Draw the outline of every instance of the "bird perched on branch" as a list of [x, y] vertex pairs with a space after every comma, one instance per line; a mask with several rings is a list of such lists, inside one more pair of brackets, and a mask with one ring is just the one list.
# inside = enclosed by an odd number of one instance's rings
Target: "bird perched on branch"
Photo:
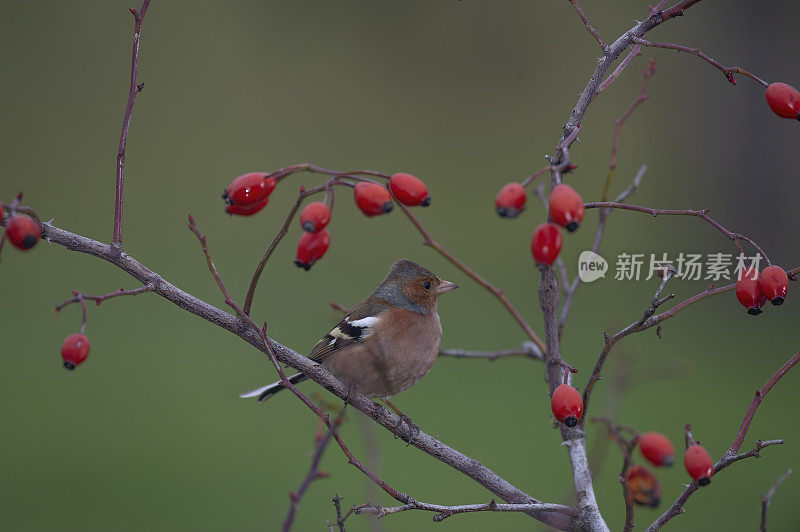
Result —
[[[429, 372], [439, 353], [442, 331], [437, 306], [439, 295], [457, 288], [457, 284], [442, 280], [429, 270], [407, 259], [395, 262], [384, 280], [365, 300], [358, 304], [328, 333], [312, 348], [309, 358], [320, 363], [351, 388], [372, 398], [380, 398], [401, 416], [406, 418], [388, 399], [413, 386]], [[280, 381], [239, 395], [243, 398], [258, 397], [259, 401], [264, 401], [286, 388]], [[296, 384], [306, 379], [305, 375], [298, 373], [289, 378], [290, 383]]]

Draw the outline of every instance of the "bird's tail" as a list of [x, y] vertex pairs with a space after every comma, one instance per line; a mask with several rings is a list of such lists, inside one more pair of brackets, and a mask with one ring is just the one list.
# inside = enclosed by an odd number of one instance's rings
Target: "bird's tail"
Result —
[[[285, 386], [279, 381], [266, 386], [265, 386], [243, 393], [238, 396], [241, 398], [247, 398], [258, 397], [259, 402], [263, 402], [279, 392], [285, 389]], [[307, 377], [301, 373], [298, 373], [288, 378], [289, 383], [296, 384], [307, 379]]]

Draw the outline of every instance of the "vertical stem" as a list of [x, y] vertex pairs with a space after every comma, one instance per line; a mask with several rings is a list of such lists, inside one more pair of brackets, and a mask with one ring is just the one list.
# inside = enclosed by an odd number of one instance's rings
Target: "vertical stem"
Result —
[[143, 0], [140, 10], [130, 10], [134, 17], [134, 37], [133, 42], [129, 94], [124, 114], [117, 156], [116, 173], [115, 202], [114, 227], [112, 242], [112, 248], [119, 251], [122, 243], [123, 191], [124, 187], [124, 173], [126, 146], [134, 102], [137, 94], [142, 90], [143, 84], [138, 84], [138, 59], [140, 43], [140, 38], [143, 19], [149, 6], [150, 0]]

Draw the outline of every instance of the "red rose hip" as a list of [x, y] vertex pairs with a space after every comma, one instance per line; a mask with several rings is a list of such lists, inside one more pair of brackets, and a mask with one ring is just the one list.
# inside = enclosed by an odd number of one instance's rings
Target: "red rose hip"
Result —
[[793, 87], [785, 83], [777, 82], [769, 85], [766, 91], [765, 95], [768, 105], [775, 114], [783, 118], [796, 119], [800, 113], [800, 92]]
[[759, 283], [757, 271], [753, 267], [741, 270], [735, 288], [737, 300], [747, 309], [747, 313], [751, 315], [757, 315], [762, 312], [761, 308], [766, 301], [766, 297], [763, 296]]
[[675, 451], [671, 441], [663, 434], [656, 432], [649, 432], [641, 435], [638, 441], [638, 446], [643, 457], [656, 466], [669, 466], [673, 464]]
[[354, 198], [357, 206], [366, 216], [370, 217], [391, 212], [393, 208], [392, 198], [389, 192], [385, 187], [375, 183], [367, 182], [359, 182], [354, 188]]
[[325, 228], [331, 220], [331, 212], [328, 206], [321, 202], [312, 202], [302, 209], [300, 216], [300, 222], [303, 229], [308, 232], [315, 233]]
[[329, 247], [330, 243], [330, 236], [326, 228], [315, 233], [303, 232], [298, 243], [295, 265], [308, 271], [314, 263], [320, 259], [325, 254]]
[[762, 294], [774, 305], [778, 306], [783, 304], [788, 288], [788, 275], [781, 267], [772, 265], [766, 268], [762, 271], [758, 279], [759, 286]]
[[684, 462], [685, 468], [689, 475], [701, 486], [705, 486], [710, 483], [710, 479], [713, 475], [713, 462], [708, 452], [699, 444], [694, 444], [685, 451], [684, 458]]
[[564, 423], [568, 427], [575, 427], [582, 416], [583, 410], [583, 402], [580, 393], [574, 388], [567, 384], [561, 384], [555, 389], [551, 398], [551, 405], [552, 413], [560, 423]]
[[256, 204], [251, 205], [247, 206], [243, 206], [227, 204], [225, 209], [227, 213], [231, 215], [246, 216], [250, 216], [257, 213], [266, 206], [269, 202], [270, 197], [265, 197], [264, 199]]
[[562, 248], [563, 238], [557, 226], [551, 223], [544, 223], [537, 227], [532, 237], [531, 244], [531, 248], [533, 256], [537, 263], [549, 265], [555, 261]]
[[34, 247], [38, 242], [41, 237], [41, 228], [39, 224], [29, 216], [23, 215], [11, 215], [6, 224], [6, 235], [11, 244], [21, 250], [28, 250]]
[[524, 210], [527, 197], [525, 189], [519, 183], [513, 182], [504, 186], [497, 195], [495, 201], [495, 206], [497, 214], [502, 217], [515, 218]]
[[624, 477], [628, 497], [636, 504], [655, 508], [660, 504], [661, 489], [660, 484], [654, 474], [644, 466], [636, 464], [629, 467], [626, 471]]
[[223, 199], [230, 205], [235, 205], [241, 207], [249, 207], [257, 205], [263, 202], [272, 192], [276, 185], [276, 181], [274, 177], [267, 177], [267, 174], [260, 172], [253, 172], [239, 176], [233, 180], [229, 186], [223, 193]]
[[575, 231], [578, 227], [584, 216], [585, 209], [581, 198], [573, 188], [565, 184], [558, 184], [551, 192], [549, 207], [552, 221], [564, 227], [570, 232]]
[[63, 360], [63, 364], [66, 369], [72, 370], [83, 362], [88, 356], [90, 349], [90, 344], [89, 339], [84, 335], [79, 333], [75, 333], [68, 336], [63, 342], [61, 348], [61, 355]]
[[397, 200], [404, 205], [409, 206], [429, 206], [431, 201], [426, 186], [421, 180], [414, 176], [406, 173], [397, 173], [392, 175], [389, 181], [389, 187], [392, 193]]

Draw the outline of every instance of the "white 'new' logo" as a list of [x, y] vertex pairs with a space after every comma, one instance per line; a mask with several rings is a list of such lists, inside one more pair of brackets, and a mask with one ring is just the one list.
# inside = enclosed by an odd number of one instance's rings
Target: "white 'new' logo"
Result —
[[591, 251], [582, 251], [579, 257], [578, 264], [578, 274], [581, 281], [587, 283], [592, 282], [600, 278], [604, 278], [608, 270], [608, 263], [603, 257], [598, 254]]

